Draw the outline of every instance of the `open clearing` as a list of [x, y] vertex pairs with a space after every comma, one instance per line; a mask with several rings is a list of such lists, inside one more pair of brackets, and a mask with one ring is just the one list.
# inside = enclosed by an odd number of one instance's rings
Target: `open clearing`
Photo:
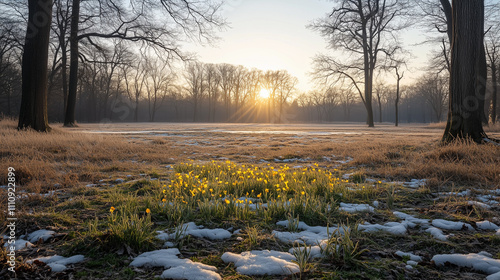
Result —
[[[403, 125], [397, 128], [387, 124], [370, 129], [361, 124], [288, 124], [278, 125], [244, 124], [171, 124], [158, 123], [118, 124], [81, 124], [78, 128], [64, 129], [54, 124], [55, 131], [49, 134], [17, 131], [13, 121], [0, 121], [0, 168], [6, 171], [10, 166], [16, 170], [16, 238], [17, 274], [19, 279], [135, 279], [175, 278], [184, 279], [483, 279], [500, 279], [500, 149], [494, 146], [463, 143], [439, 146], [443, 127], [422, 125]], [[3, 171], [0, 180], [3, 208], [7, 205], [7, 177]], [[11, 277], [6, 264], [8, 251], [4, 248], [0, 257], [3, 267], [0, 277]], [[488, 132], [492, 138], [500, 138], [500, 133]], [[5, 222], [7, 215], [5, 208], [0, 215]], [[2, 235], [9, 234], [5, 225]]]

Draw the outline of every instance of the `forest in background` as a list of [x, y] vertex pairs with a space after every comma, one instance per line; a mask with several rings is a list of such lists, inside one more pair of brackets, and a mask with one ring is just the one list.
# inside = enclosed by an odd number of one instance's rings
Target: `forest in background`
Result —
[[[314, 60], [316, 72], [311, 75], [317, 80], [317, 88], [304, 93], [296, 88], [298, 80], [285, 70], [271, 70], [249, 69], [243, 66], [227, 64], [213, 64], [196, 61], [188, 54], [181, 53], [177, 47], [166, 53], [157, 43], [148, 44], [147, 32], [160, 28], [137, 20], [143, 33], [141, 39], [120, 37], [127, 22], [123, 14], [130, 13], [126, 5], [118, 6], [112, 1], [105, 1], [99, 7], [91, 1], [84, 1], [81, 8], [78, 83], [75, 115], [78, 122], [130, 122], [134, 121], [185, 122], [270, 122], [277, 123], [300, 122], [364, 122], [367, 118], [362, 92], [358, 93], [351, 83], [321, 80], [321, 56]], [[396, 122], [395, 107], [399, 108], [399, 122], [418, 122], [423, 123], [444, 121], [447, 113], [449, 74], [449, 43], [446, 38], [446, 21], [438, 3], [424, 0], [421, 4], [409, 3], [413, 15], [420, 14], [432, 20], [432, 24], [422, 24], [422, 28], [430, 33], [427, 43], [438, 46], [424, 74], [418, 77], [411, 77], [414, 83], [401, 87], [396, 101], [397, 79], [393, 70], [396, 66], [408, 77], [412, 75], [407, 68], [411, 61], [411, 55], [402, 51], [399, 45], [392, 56], [374, 69], [373, 90], [370, 102], [373, 107], [373, 118], [375, 122]], [[0, 4], [2, 9], [0, 39], [0, 115], [18, 117], [21, 100], [21, 65], [27, 9], [14, 1], [2, 0]], [[54, 4], [49, 53], [48, 92], [48, 114], [50, 122], [63, 122], [68, 93], [69, 63], [69, 44], [72, 1], [56, 0]], [[498, 6], [490, 3], [486, 17], [485, 47], [487, 52], [488, 74], [484, 123], [497, 121], [498, 103], [496, 99], [499, 76], [499, 41]], [[269, 92], [269, 97], [263, 98], [260, 94], [263, 88]], [[412, 24], [405, 19], [400, 27], [405, 28]]]

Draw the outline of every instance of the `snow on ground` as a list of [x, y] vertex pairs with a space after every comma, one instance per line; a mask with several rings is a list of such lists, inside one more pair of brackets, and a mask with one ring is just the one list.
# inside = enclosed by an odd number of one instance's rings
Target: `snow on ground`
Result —
[[467, 190], [460, 192], [453, 192], [439, 193], [435, 193], [435, 195], [442, 196], [459, 196], [463, 197], [470, 196], [471, 194], [471, 190], [467, 189]]
[[[483, 272], [487, 274], [498, 274], [500, 271], [500, 260], [491, 258], [491, 254], [484, 252], [477, 253], [479, 254], [471, 253], [466, 255], [464, 254], [449, 254], [435, 255], [431, 260], [438, 266], [442, 266], [448, 263], [463, 267], [467, 267], [472, 268], [475, 270]], [[489, 279], [497, 279], [491, 277]], [[497, 275], [493, 277], [500, 276]]]
[[395, 254], [401, 257], [409, 257], [411, 261], [418, 262], [416, 263], [423, 261], [423, 260], [421, 256], [413, 255], [415, 254], [400, 251], [396, 251]]
[[[4, 247], [6, 247], [15, 246], [15, 250], [20, 250], [26, 248], [31, 248], [36, 246], [27, 240], [21, 239], [16, 239], [15, 242], [15, 244], [10, 244], [7, 242], [5, 242]], [[6, 235], [4, 235], [4, 240], [8, 240], [10, 238]]]
[[419, 188], [421, 186], [425, 186], [426, 184], [426, 179], [411, 179], [411, 181], [405, 182], [404, 181], [403, 186], [411, 188]]
[[490, 209], [492, 207], [489, 205], [481, 202], [475, 201], [468, 201], [468, 205], [478, 206], [478, 207], [486, 209]]
[[394, 211], [393, 214], [397, 217], [406, 221], [413, 224], [427, 225], [429, 224], [429, 220], [427, 219], [423, 219], [417, 218], [413, 216], [402, 212], [396, 211]]
[[223, 279], [216, 272], [216, 267], [207, 265], [189, 260], [190, 259], [180, 259], [177, 257], [180, 253], [176, 247], [171, 249], [163, 249], [144, 253], [136, 257], [130, 264], [130, 266], [139, 267], [162, 267], [166, 269], [162, 274], [160, 278], [196, 280], [200, 279], [215, 280]]
[[[281, 241], [287, 243], [296, 243], [310, 245], [315, 245], [319, 244], [323, 241], [328, 240], [330, 235], [332, 235], [337, 228], [336, 226], [330, 227], [314, 226], [310, 226], [303, 222], [299, 222], [297, 229], [304, 231], [298, 232], [286, 232], [272, 231], [272, 234]], [[275, 223], [280, 226], [288, 227], [289, 222], [286, 220]], [[340, 233], [343, 234], [343, 228], [340, 228]]]
[[35, 243], [42, 239], [44, 243], [45, 242], [49, 239], [53, 237], [55, 233], [56, 232], [48, 230], [40, 229], [42, 230], [38, 230], [29, 234], [28, 234], [27, 238], [30, 242]]
[[367, 204], [356, 204], [342, 203], [341, 201], [339, 209], [341, 211], [345, 211], [351, 213], [366, 211], [370, 212], [374, 212], [374, 207], [370, 206]]
[[158, 235], [156, 237], [161, 240], [165, 241], [175, 239], [177, 234], [178, 237], [184, 237], [190, 235], [200, 238], [206, 238], [212, 240], [220, 240], [230, 238], [232, 234], [228, 231], [224, 229], [219, 228], [213, 229], [204, 229], [203, 226], [197, 226], [194, 222], [190, 222], [182, 225], [182, 229], [175, 229], [181, 232], [174, 232], [170, 234], [164, 231], [157, 231]]
[[431, 227], [427, 229], [426, 228], [426, 232], [428, 232], [435, 238], [442, 241], [446, 241], [450, 236], [453, 236], [453, 234], [445, 235], [441, 229], [435, 227]]
[[287, 275], [296, 273], [300, 271], [299, 266], [291, 261], [295, 260], [295, 258], [292, 254], [285, 252], [280, 252], [272, 250], [271, 251], [267, 250], [258, 251], [257, 249], [252, 251], [247, 251], [240, 254], [236, 254], [229, 252], [224, 253], [221, 258], [226, 263], [231, 262], [235, 264], [237, 272], [246, 275]]
[[57, 255], [53, 255], [55, 256], [42, 257], [27, 261], [28, 263], [32, 263], [36, 260], [42, 262], [46, 264], [51, 268], [52, 272], [61, 272], [67, 269], [67, 265], [81, 262], [85, 259], [83, 255], [77, 255], [70, 257], [67, 258], [62, 256]]
[[363, 224], [358, 225], [358, 229], [367, 232], [371, 232], [384, 231], [392, 234], [399, 235], [403, 235], [407, 233], [407, 229], [410, 225], [410, 223], [406, 221], [404, 221], [400, 223], [398, 222], [390, 222], [383, 224], [385, 225], [377, 224], [371, 224], [367, 222]]
[[500, 227], [493, 223], [489, 221], [485, 220], [486, 221], [476, 222], [476, 226], [480, 229], [487, 230], [499, 230], [500, 228]]
[[462, 230], [462, 229], [466, 228], [469, 230], [474, 230], [474, 228], [470, 225], [466, 223], [460, 222], [456, 222], [440, 219], [436, 219], [432, 221], [432, 225], [435, 227], [448, 230]]
[[[309, 260], [311, 260], [317, 258], [321, 258], [325, 256], [322, 254], [322, 250], [324, 250], [327, 244], [326, 245], [326, 241], [322, 241], [319, 245], [314, 246], [300, 247], [294, 247], [289, 250], [289, 254], [293, 254], [298, 251], [300, 252], [301, 251], [307, 250], [309, 253]], [[338, 245], [337, 248], [338, 250]]]

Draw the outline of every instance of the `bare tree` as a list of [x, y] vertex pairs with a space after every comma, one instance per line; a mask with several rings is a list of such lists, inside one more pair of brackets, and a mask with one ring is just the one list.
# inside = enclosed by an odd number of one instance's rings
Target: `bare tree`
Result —
[[414, 89], [417, 95], [422, 96], [431, 107], [437, 122], [441, 121], [442, 119], [449, 90], [447, 84], [447, 79], [445, 75], [436, 73], [436, 74], [429, 73], [419, 78]]
[[500, 73], [497, 68], [500, 62], [500, 22], [497, 21], [496, 25], [492, 29], [487, 32], [485, 39], [485, 46], [488, 62], [488, 66], [490, 70], [491, 74], [492, 91], [491, 92], [491, 102], [489, 108], [490, 121], [495, 125], [497, 118], [497, 100], [499, 83], [498, 82], [498, 76]]
[[[214, 28], [222, 27], [226, 23], [217, 15], [222, 4], [210, 1], [174, 0], [147, 1], [131, 0], [129, 5], [123, 5], [113, 0], [94, 1], [94, 9], [80, 22], [80, 0], [73, 0], [70, 40], [70, 73], [68, 97], [64, 126], [75, 126], [75, 114], [78, 62], [78, 43], [83, 40], [88, 40], [89, 43], [99, 47], [94, 38], [108, 39], [114, 38], [131, 42], [139, 42], [162, 53], [168, 58], [176, 58], [185, 59], [189, 57], [182, 53], [177, 43], [182, 40], [183, 34], [190, 38], [199, 41], [214, 41]], [[96, 17], [101, 22], [107, 23], [106, 27], [95, 24]], [[87, 30], [82, 30], [79, 26], [83, 23], [87, 23]], [[92, 7], [92, 2], [87, 3]]]
[[220, 74], [217, 70], [217, 66], [214, 64], [205, 64], [206, 80], [207, 85], [208, 105], [208, 120], [213, 122], [215, 119], [216, 106], [219, 99], [220, 94], [220, 90], [221, 78]]
[[193, 120], [195, 123], [198, 119], [198, 105], [204, 96], [207, 89], [205, 68], [203, 64], [199, 62], [192, 62], [187, 64], [185, 76], [184, 75], [187, 85], [187, 92], [190, 96], [193, 104]]
[[[124, 67], [122, 68], [126, 91], [129, 98], [134, 104], [134, 121], [138, 123], [139, 117], [139, 102], [145, 86], [146, 76], [145, 72], [145, 68], [142, 64], [138, 64], [135, 70], [131, 71], [129, 67]], [[129, 75], [132, 71], [133, 75]]]
[[146, 71], [145, 72], [146, 77], [145, 82], [147, 94], [149, 111], [149, 121], [154, 123], [156, 113], [159, 108], [162, 104], [167, 96], [171, 86], [173, 86], [173, 82], [175, 77], [168, 69], [168, 65], [167, 63], [156, 60], [154, 62], [152, 58], [147, 58], [145, 62]]
[[389, 90], [382, 82], [378, 82], [375, 86], [375, 93], [377, 100], [379, 111], [379, 123], [382, 123], [383, 120], [382, 115], [382, 101], [386, 99], [388, 99], [387, 98], [389, 94]]
[[229, 121], [231, 112], [230, 113], [231, 98], [231, 94], [233, 90], [234, 70], [235, 66], [228, 64], [219, 64], [217, 66], [220, 76], [220, 80], [222, 95], [224, 101], [225, 113], [225, 121]]
[[27, 28], [23, 53], [22, 70], [22, 96], [21, 107], [18, 126], [19, 129], [32, 128], [37, 131], [46, 132], [52, 130], [48, 124], [47, 107], [47, 73], [48, 55], [52, 10], [53, 5], [52, 0], [30, 0], [29, 5], [28, 26]]
[[483, 89], [486, 83], [486, 61], [484, 47], [484, 0], [474, 0], [462, 1], [452, 0], [452, 34], [450, 92], [450, 104], [446, 126], [442, 141], [446, 143], [458, 138], [469, 139], [479, 143], [484, 142], [487, 137], [482, 126], [482, 116], [483, 111], [481, 107], [483, 95]]
[[367, 123], [370, 128], [374, 126], [373, 118], [372, 99], [374, 73], [379, 65], [381, 55], [391, 56], [399, 46], [396, 33], [408, 25], [397, 19], [402, 17], [406, 10], [406, 1], [400, 0], [361, 0], [357, 1], [343, 0], [338, 2], [334, 9], [326, 18], [314, 21], [310, 28], [319, 32], [327, 39], [332, 49], [341, 50], [347, 53], [346, 57], [350, 58], [343, 61], [326, 55], [320, 55], [315, 58], [315, 77], [319, 79], [328, 80], [334, 77], [338, 80], [347, 80], [355, 85], [355, 88], [364, 104], [367, 112]]

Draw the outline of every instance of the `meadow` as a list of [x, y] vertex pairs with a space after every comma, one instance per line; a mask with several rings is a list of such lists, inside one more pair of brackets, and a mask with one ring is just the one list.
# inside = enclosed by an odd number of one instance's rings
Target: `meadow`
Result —
[[[13, 167], [16, 181], [16, 239], [29, 241], [16, 250], [16, 272], [19, 279], [192, 279], [483, 279], [500, 279], [500, 150], [497, 146], [460, 142], [444, 146], [439, 142], [443, 130], [442, 125], [403, 125], [397, 128], [387, 123], [370, 129], [360, 124], [313, 125], [201, 124], [81, 124], [78, 128], [65, 129], [54, 123], [53, 132], [44, 134], [28, 131], [17, 131], [15, 120], [1, 120], [0, 125], [0, 163], [1, 221], [7, 221], [8, 183], [7, 169]], [[2, 245], [0, 278], [12, 277], [8, 267], [8, 250]], [[499, 127], [486, 129], [492, 138], [500, 138]], [[8, 240], [6, 222], [2, 228], [3, 244]], [[475, 260], [469, 263], [460, 261], [465, 255]], [[50, 259], [54, 254], [68, 258]]]

